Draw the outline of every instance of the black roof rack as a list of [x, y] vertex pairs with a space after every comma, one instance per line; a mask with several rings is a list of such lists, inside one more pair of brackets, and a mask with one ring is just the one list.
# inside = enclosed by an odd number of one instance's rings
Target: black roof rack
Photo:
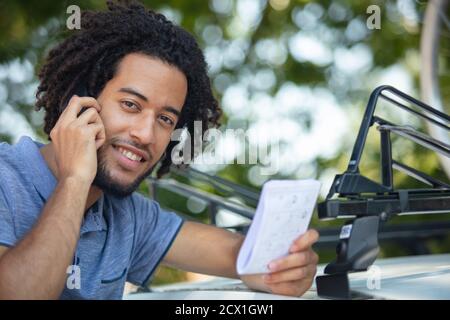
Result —
[[[374, 262], [379, 252], [378, 239], [379, 225], [380, 221], [387, 221], [390, 217], [400, 215], [450, 213], [450, 185], [404, 164], [392, 158], [391, 134], [399, 135], [435, 152], [450, 158], [450, 146], [445, 143], [417, 130], [411, 126], [400, 126], [374, 115], [379, 99], [387, 101], [390, 106], [395, 106], [415, 115], [449, 133], [450, 116], [433, 108], [418, 100], [390, 86], [380, 86], [373, 91], [370, 97], [347, 169], [343, 174], [336, 175], [325, 201], [318, 205], [319, 219], [353, 218], [342, 227], [336, 252], [337, 256], [335, 260], [327, 265], [324, 271], [326, 275], [316, 278], [318, 294], [330, 298], [352, 298], [348, 280], [348, 273], [367, 270]], [[380, 136], [381, 170], [381, 184], [362, 175], [358, 169], [369, 130], [374, 124], [378, 125]], [[393, 170], [399, 170], [411, 177], [432, 187], [425, 189], [394, 189]], [[413, 106], [407, 106], [405, 102]]]

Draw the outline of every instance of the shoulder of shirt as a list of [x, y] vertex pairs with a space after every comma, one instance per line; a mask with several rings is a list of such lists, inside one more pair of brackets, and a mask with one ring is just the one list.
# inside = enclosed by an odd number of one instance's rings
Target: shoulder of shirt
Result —
[[14, 161], [14, 150], [13, 146], [5, 142], [0, 142], [0, 182], [2, 177], [5, 177], [11, 174], [15, 171], [14, 166], [15, 168]]
[[9, 194], [7, 186], [11, 184], [18, 179], [12, 156], [13, 146], [5, 142], [0, 142], [0, 188], [4, 194]]
[[0, 141], [0, 162], [1, 164], [2, 160], [9, 158], [9, 156], [13, 150], [13, 146], [6, 142]]
[[17, 150], [14, 145], [8, 144], [10, 143], [0, 141], [0, 165], [5, 165], [9, 164], [11, 165], [14, 160], [14, 155], [17, 151]]

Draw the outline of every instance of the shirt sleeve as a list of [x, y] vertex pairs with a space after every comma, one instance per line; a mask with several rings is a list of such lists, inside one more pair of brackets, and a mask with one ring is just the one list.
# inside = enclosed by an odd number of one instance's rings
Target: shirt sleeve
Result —
[[162, 210], [157, 202], [148, 199], [140, 195], [135, 195], [132, 200], [135, 210], [135, 242], [132, 254], [131, 263], [127, 278], [128, 281], [134, 284], [142, 286], [146, 286], [155, 270], [171, 246], [179, 231], [183, 223], [183, 219], [174, 213]]
[[5, 246], [9, 247], [14, 246], [17, 241], [15, 234], [14, 223], [11, 209], [9, 207], [5, 196], [2, 188], [3, 188], [1, 180], [0, 181], [0, 246]]

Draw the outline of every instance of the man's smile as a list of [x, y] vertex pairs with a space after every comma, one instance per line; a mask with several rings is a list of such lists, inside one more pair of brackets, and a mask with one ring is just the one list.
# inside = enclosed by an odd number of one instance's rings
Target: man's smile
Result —
[[127, 145], [112, 145], [113, 149], [113, 153], [119, 164], [123, 168], [129, 171], [136, 171], [144, 165], [148, 161], [146, 160], [150, 158], [146, 152], [139, 150], [131, 146]]

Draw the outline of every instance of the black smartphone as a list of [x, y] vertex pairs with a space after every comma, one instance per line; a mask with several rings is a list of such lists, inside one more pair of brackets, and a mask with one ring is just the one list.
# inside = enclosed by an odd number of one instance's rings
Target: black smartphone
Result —
[[[80, 97], [85, 97], [89, 96], [89, 94], [86, 86], [84, 82], [82, 82], [77, 86], [75, 90], [75, 94], [79, 96]], [[79, 113], [78, 113], [77, 117], [78, 117], [89, 108], [85, 107], [83, 107]]]
[[[61, 112], [66, 108], [72, 96], [76, 94], [77, 95], [80, 97], [83, 97], [90, 96], [88, 92], [87, 88], [84, 82], [80, 82], [73, 91], [73, 92], [62, 105], [63, 106]], [[89, 108], [85, 107], [83, 107], [77, 116], [78, 117], [85, 111]]]

